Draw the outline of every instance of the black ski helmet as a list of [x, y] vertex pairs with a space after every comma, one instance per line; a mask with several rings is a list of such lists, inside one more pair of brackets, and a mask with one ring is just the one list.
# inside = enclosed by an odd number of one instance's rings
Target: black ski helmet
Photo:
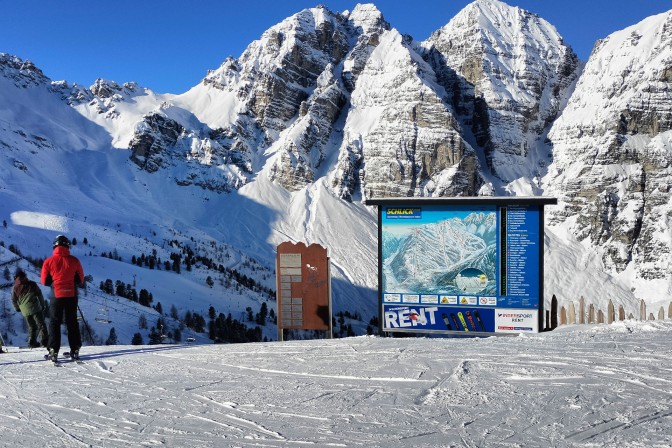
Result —
[[54, 241], [53, 243], [53, 247], [62, 246], [69, 248], [71, 244], [69, 239], [66, 236], [62, 235], [58, 235]]

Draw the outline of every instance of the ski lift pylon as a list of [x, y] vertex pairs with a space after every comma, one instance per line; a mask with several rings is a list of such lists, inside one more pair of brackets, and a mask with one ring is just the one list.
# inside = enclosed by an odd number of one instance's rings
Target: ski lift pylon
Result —
[[108, 324], [111, 322], [109, 318], [109, 310], [107, 306], [107, 300], [105, 297], [103, 307], [98, 310], [95, 317], [95, 321], [101, 323]]

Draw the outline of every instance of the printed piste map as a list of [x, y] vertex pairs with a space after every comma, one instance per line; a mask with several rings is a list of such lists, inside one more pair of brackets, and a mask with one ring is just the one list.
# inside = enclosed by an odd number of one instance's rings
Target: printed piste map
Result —
[[434, 293], [455, 294], [494, 294], [496, 290], [497, 240], [497, 219], [495, 207], [482, 207], [478, 210], [436, 210], [429, 207], [410, 209], [393, 209], [393, 214], [384, 216], [382, 245], [384, 290], [388, 292], [428, 294]]

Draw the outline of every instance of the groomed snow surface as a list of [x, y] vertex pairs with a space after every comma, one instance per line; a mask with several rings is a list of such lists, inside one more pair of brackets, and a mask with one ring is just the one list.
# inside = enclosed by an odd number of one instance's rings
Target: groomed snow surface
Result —
[[83, 348], [82, 364], [68, 362], [57, 368], [44, 359], [41, 351], [9, 348], [10, 352], [0, 355], [0, 445], [18, 447], [129, 447], [134, 446], [207, 447], [276, 447], [280, 446], [383, 447], [542, 447], [672, 447], [672, 320], [651, 322], [626, 321], [610, 325], [575, 325], [536, 335], [466, 339], [354, 337], [345, 339], [217, 345], [93, 346]]

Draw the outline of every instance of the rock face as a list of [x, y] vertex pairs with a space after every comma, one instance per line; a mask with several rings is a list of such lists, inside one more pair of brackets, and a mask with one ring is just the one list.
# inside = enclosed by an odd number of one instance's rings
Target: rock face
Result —
[[438, 84], [431, 68], [398, 32], [391, 30], [383, 33], [377, 40], [377, 45], [371, 48], [369, 57], [356, 78], [356, 86], [350, 97], [351, 108], [346, 122], [337, 168], [332, 177], [332, 186], [342, 198], [352, 198], [359, 188], [363, 197], [476, 195], [483, 181], [479, 173], [479, 164], [475, 153], [460, 135], [459, 126], [444, 98], [445, 92]]
[[451, 96], [451, 101], [467, 130], [471, 131], [476, 142], [484, 151], [486, 161], [493, 174], [506, 183], [522, 177], [535, 176], [544, 169], [545, 158], [538, 152], [550, 125], [559, 113], [563, 98], [577, 75], [578, 59], [551, 24], [527, 11], [509, 6], [497, 0], [478, 0], [467, 6], [444, 27], [434, 33], [423, 45], [427, 50], [427, 57], [439, 75], [439, 79]]
[[[231, 99], [230, 109], [238, 113], [220, 128], [232, 134], [232, 128], [243, 129], [257, 142], [244, 138], [233, 137], [258, 153], [270, 147], [275, 156], [268, 171], [272, 179], [290, 191], [298, 190], [327, 174], [334, 192], [341, 198], [422, 195], [476, 195], [484, 183], [476, 152], [461, 138], [459, 122], [454, 117], [443, 87], [438, 84], [432, 68], [422, 58], [410, 39], [392, 29], [374, 5], [357, 5], [353, 11], [339, 14], [322, 7], [305, 10], [273, 27], [262, 35], [261, 39], [251, 44], [238, 60], [229, 59], [217, 70], [208, 75], [200, 88], [204, 97], [209, 89], [216, 89]], [[335, 169], [325, 162], [338, 160]]]
[[[477, 0], [422, 45], [392, 29], [374, 4], [357, 5], [352, 12], [335, 13], [322, 6], [301, 11], [269, 29], [237, 59], [229, 58], [186, 95], [168, 100], [169, 108], [194, 111], [189, 121], [180, 113], [166, 115], [175, 123], [159, 123], [160, 108], [144, 113], [130, 144], [134, 162], [151, 171], [165, 167], [165, 153], [191, 161], [193, 151], [184, 151], [184, 138], [174, 134], [193, 135], [205, 142], [195, 145], [220, 156], [220, 161], [233, 160], [242, 171], [256, 172], [263, 168], [270, 153], [273, 157], [267, 167], [270, 178], [290, 191], [300, 190], [326, 175], [336, 196], [348, 200], [387, 196], [462, 196], [503, 194], [507, 183], [522, 178], [533, 184], [547, 165], [547, 158], [540, 147], [550, 122], [556, 117], [563, 97], [576, 75], [577, 59], [550, 24], [529, 13], [494, 0]], [[99, 81], [90, 88], [89, 109], [107, 119], [117, 119], [123, 99], [134, 97], [133, 86]], [[211, 131], [219, 137], [215, 142], [209, 137]]]
[[672, 240], [669, 228], [672, 223], [672, 197], [670, 193], [672, 164], [672, 12], [651, 17], [636, 25], [611, 35], [596, 45], [567, 106], [549, 134], [553, 147], [554, 163], [545, 181], [547, 193], [560, 197], [561, 205], [551, 215], [551, 224], [568, 223], [570, 230], [581, 240], [586, 240], [601, 249], [604, 265], [614, 272], [623, 272], [632, 267], [637, 278], [668, 284], [671, 276]]
[[[227, 138], [214, 130], [206, 138], [189, 131], [177, 122], [163, 113], [149, 113], [136, 127], [135, 134], [129, 145], [132, 152], [130, 158], [140, 168], [150, 173], [176, 166], [186, 154], [186, 170], [175, 170], [174, 178], [177, 184], [182, 186], [195, 185], [205, 189], [223, 192], [228, 192], [239, 188], [247, 182], [245, 172], [249, 170], [249, 163], [244, 156], [219, 142]], [[221, 172], [215, 176], [211, 167], [219, 167]]]
[[4, 53], [0, 53], [0, 74], [4, 77], [13, 81], [17, 87], [25, 88], [31, 85], [37, 85], [49, 83], [50, 81], [39, 68], [37, 68], [30, 60], [21, 60], [20, 58]]
[[171, 160], [164, 153], [164, 149], [174, 147], [178, 140], [185, 130], [180, 124], [172, 120], [161, 114], [153, 113], [146, 116], [141, 124], [137, 125], [134, 137], [129, 145], [132, 152], [130, 158], [135, 163], [141, 168], [153, 173], [160, 168], [166, 168], [171, 164]]

